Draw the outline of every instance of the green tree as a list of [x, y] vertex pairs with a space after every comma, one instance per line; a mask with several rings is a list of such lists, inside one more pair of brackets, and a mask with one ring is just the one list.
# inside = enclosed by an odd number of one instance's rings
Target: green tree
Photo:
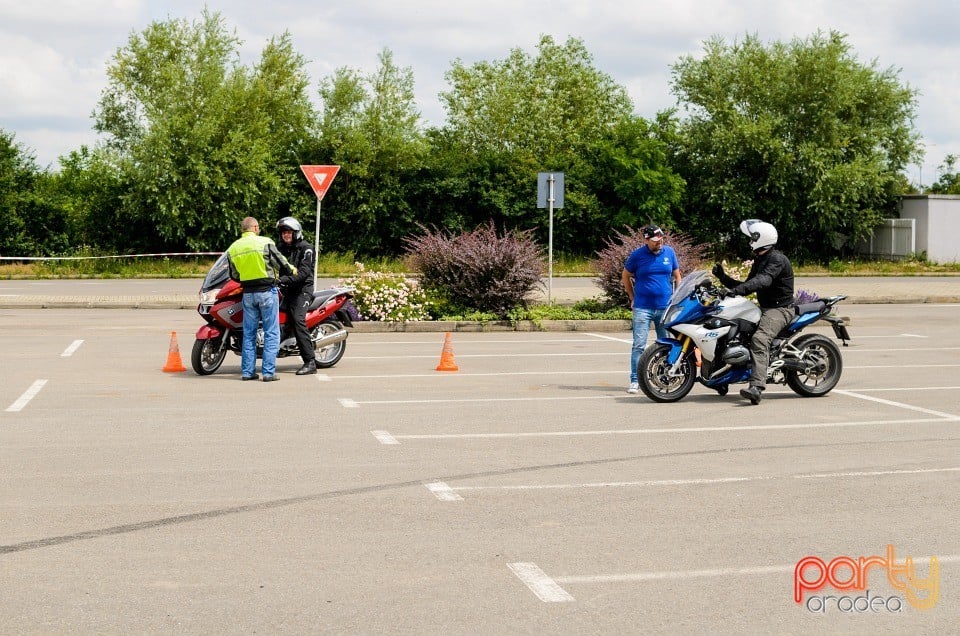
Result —
[[335, 185], [324, 198], [323, 238], [328, 244], [338, 246], [338, 251], [352, 250], [361, 254], [399, 253], [403, 237], [413, 229], [418, 219], [416, 209], [411, 206], [410, 189], [424, 163], [428, 147], [420, 125], [420, 114], [415, 105], [413, 72], [410, 68], [397, 66], [389, 49], [383, 49], [378, 57], [378, 68], [367, 76], [345, 66], [321, 82], [320, 94], [322, 115], [315, 155], [318, 163], [341, 165], [341, 170]]
[[108, 69], [108, 83], [95, 114], [97, 130], [108, 135], [105, 158], [111, 161], [129, 188], [122, 198], [122, 216], [152, 228], [148, 235], [156, 248], [220, 249], [236, 237], [241, 217], [254, 213], [264, 222], [306, 202], [296, 165], [313, 116], [306, 90], [305, 60], [293, 50], [288, 32], [270, 40], [255, 68], [244, 67], [238, 60], [239, 39], [227, 31], [222, 16], [205, 10], [200, 21], [173, 20], [152, 23], [141, 33], [131, 35], [126, 46], [117, 51]]
[[571, 37], [562, 45], [543, 35], [533, 56], [514, 48], [504, 60], [466, 65], [456, 59], [446, 77], [452, 88], [440, 96], [448, 112], [448, 122], [435, 137], [453, 171], [443, 177], [456, 187], [452, 197], [467, 228], [492, 219], [506, 227], [536, 228], [539, 239], [546, 240], [546, 214], [536, 208], [536, 173], [547, 169], [565, 172], [565, 206], [555, 212], [555, 241], [562, 251], [592, 253], [615, 225], [638, 222], [652, 213], [668, 210], [678, 197], [683, 182], [673, 177], [665, 162], [664, 144], [649, 134], [648, 124], [632, 114], [632, 105], [626, 91], [608, 75], [596, 69], [582, 41]]
[[681, 228], [713, 243], [732, 233], [743, 218], [762, 218], [778, 226], [783, 247], [799, 259], [829, 257], [841, 244], [853, 244], [866, 237], [882, 218], [895, 215], [897, 199], [905, 183], [902, 172], [919, 154], [918, 136], [912, 126], [917, 92], [900, 84], [897, 71], [859, 62], [843, 34], [818, 32], [808, 38], [765, 45], [754, 35], [729, 44], [717, 36], [706, 42], [703, 57], [684, 56], [672, 67], [672, 90], [688, 113], [676, 137], [674, 164], [688, 185]]
[[960, 167], [958, 167], [958, 156], [950, 154], [945, 157], [944, 163], [939, 166], [939, 172], [940, 176], [937, 182], [930, 187], [928, 192], [932, 194], [943, 194], [960, 195]]
[[130, 209], [124, 205], [124, 195], [131, 189], [128, 179], [131, 175], [123, 173], [118, 166], [122, 164], [116, 157], [116, 152], [104, 147], [94, 151], [85, 145], [60, 158], [61, 171], [51, 176], [53, 187], [66, 211], [70, 229], [71, 247], [76, 248], [86, 247], [96, 251], [117, 254], [148, 251], [154, 246], [153, 225], [148, 218], [130, 215]]
[[3, 229], [0, 233], [0, 254], [7, 256], [40, 256], [57, 254], [66, 249], [69, 243], [67, 221], [67, 215], [52, 192], [49, 178], [38, 166], [33, 153], [17, 142], [14, 134], [0, 129], [0, 223]]

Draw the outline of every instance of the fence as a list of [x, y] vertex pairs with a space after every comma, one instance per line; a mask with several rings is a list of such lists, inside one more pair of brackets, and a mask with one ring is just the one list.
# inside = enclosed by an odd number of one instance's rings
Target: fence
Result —
[[882, 225], [875, 228], [870, 238], [860, 243], [857, 247], [857, 252], [873, 257], [894, 260], [900, 260], [916, 254], [916, 219], [910, 218], [895, 219], [889, 218], [884, 220]]

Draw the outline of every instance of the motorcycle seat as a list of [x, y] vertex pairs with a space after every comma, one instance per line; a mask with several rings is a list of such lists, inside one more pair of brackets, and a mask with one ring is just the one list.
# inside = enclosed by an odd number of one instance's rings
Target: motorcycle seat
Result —
[[322, 304], [332, 297], [340, 293], [340, 290], [333, 288], [329, 289], [326, 289], [314, 292], [313, 297], [313, 301], [312, 305], [316, 306]]
[[808, 313], [820, 313], [827, 306], [825, 302], [821, 300], [800, 304], [795, 306], [795, 312], [798, 317]]

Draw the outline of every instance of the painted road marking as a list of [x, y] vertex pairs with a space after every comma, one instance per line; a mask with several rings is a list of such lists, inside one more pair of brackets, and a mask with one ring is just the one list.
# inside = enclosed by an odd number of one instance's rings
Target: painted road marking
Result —
[[440, 501], [457, 501], [462, 500], [462, 497], [455, 492], [454, 489], [443, 482], [430, 482], [423, 485], [438, 498]]
[[386, 431], [376, 430], [371, 432], [377, 440], [386, 445], [395, 445], [400, 443], [389, 433]]
[[61, 357], [69, 357], [83, 344], [84, 340], [75, 340], [65, 349], [63, 353], [61, 353]]
[[672, 479], [628, 481], [524, 485], [451, 486], [445, 482], [433, 482], [424, 486], [442, 501], [463, 500], [455, 493], [462, 491], [498, 490], [505, 491], [526, 491], [572, 489], [601, 489], [612, 488], [692, 486], [796, 479], [801, 480], [839, 478], [875, 477], [912, 475], [955, 472], [960, 472], [960, 467], [947, 467], [943, 468], [907, 469], [876, 471], [859, 471], [812, 473], [788, 475], [771, 475], [715, 478]]
[[8, 412], [16, 412], [22, 410], [39, 392], [47, 382], [46, 378], [36, 381], [12, 404], [5, 410]]
[[527, 562], [508, 563], [508, 567], [542, 602], [571, 602], [575, 600], [573, 596], [568, 593], [542, 571], [536, 564]]
[[[462, 403], [519, 402], [555, 401], [600, 400], [618, 399], [631, 401], [618, 392], [612, 395], [562, 396], [521, 397], [471, 398], [433, 398], [408, 400], [356, 400], [345, 398], [339, 398], [340, 403], [346, 408], [357, 408], [362, 405], [417, 404]], [[958, 388], [953, 386], [946, 387], [910, 387], [879, 389], [865, 389], [861, 392], [884, 390], [889, 391], [951, 390]], [[868, 400], [874, 399], [867, 396], [860, 396], [854, 392], [837, 389], [833, 389], [833, 393]], [[927, 412], [919, 407], [912, 407], [899, 403], [876, 399], [876, 401], [894, 406]], [[793, 395], [793, 391], [785, 390], [776, 391], [770, 389], [764, 393], [770, 395]], [[958, 416], [932, 411], [928, 412], [949, 419], [954, 419]], [[429, 374], [430, 378], [438, 374]], [[454, 377], [452, 374], [444, 377]], [[369, 377], [367, 376], [353, 376], [357, 377]]]
[[845, 390], [836, 390], [835, 388], [834, 392], [843, 395], [904, 409], [915, 411], [948, 419], [955, 418], [956, 416], [938, 411], [933, 410], [875, 397], [868, 396]]
[[769, 430], [797, 430], [827, 428], [862, 427], [907, 424], [940, 424], [960, 421], [960, 416], [947, 418], [927, 419], [876, 420], [848, 422], [831, 422], [800, 424], [727, 426], [723, 427], [697, 427], [646, 429], [622, 429], [579, 431], [552, 431], [530, 432], [490, 433], [419, 434], [391, 435], [395, 440], [414, 439], [426, 440], [459, 439], [490, 439], [564, 437], [579, 437], [605, 435], [683, 434], [684, 433], [718, 433]]
[[[720, 578], [777, 575], [794, 572], [797, 563], [774, 565], [733, 568], [719, 568], [692, 570], [658, 571], [630, 573], [586, 575], [549, 576], [534, 563], [529, 562], [507, 563], [508, 568], [543, 602], [565, 602], [576, 601], [560, 584], [642, 583], [656, 581], [680, 581], [707, 578]], [[940, 564], [960, 562], [960, 555], [934, 555]], [[913, 563], [925, 566], [929, 565], [931, 556], [913, 557]]]

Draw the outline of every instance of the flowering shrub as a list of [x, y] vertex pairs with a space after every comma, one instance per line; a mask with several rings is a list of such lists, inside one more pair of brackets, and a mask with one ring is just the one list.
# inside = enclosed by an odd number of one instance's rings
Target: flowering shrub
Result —
[[794, 304], [797, 305], [814, 302], [820, 299], [818, 294], [803, 289], [799, 289], [795, 291]]
[[356, 276], [340, 280], [341, 284], [352, 286], [356, 289], [353, 302], [361, 320], [389, 321], [394, 322], [417, 321], [425, 320], [430, 318], [427, 307], [428, 303], [423, 291], [417, 287], [408, 283], [403, 275], [371, 271], [366, 271], [362, 263], [358, 262], [354, 264], [359, 272]]
[[739, 264], [731, 264], [724, 260], [721, 263], [727, 275], [737, 280], [743, 281], [746, 279], [753, 264], [753, 260], [742, 260]]
[[[729, 264], [724, 260], [722, 264], [727, 275], [737, 280], [742, 281], [746, 279], [753, 264], [753, 260], [744, 260], [738, 265], [733, 265]], [[794, 304], [797, 305], [816, 301], [820, 298], [818, 294], [802, 289], [795, 289]]]

